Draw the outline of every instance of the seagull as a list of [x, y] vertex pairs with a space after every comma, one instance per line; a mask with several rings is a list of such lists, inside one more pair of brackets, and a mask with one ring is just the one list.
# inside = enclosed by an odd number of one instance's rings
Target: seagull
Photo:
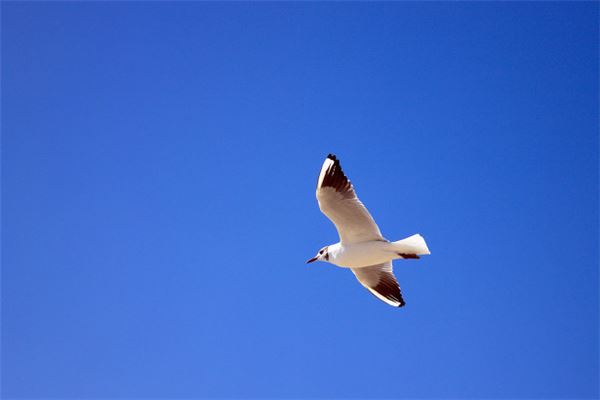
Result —
[[358, 198], [352, 184], [342, 170], [339, 160], [333, 154], [329, 154], [324, 162], [317, 182], [316, 195], [320, 210], [335, 224], [341, 242], [321, 248], [315, 256], [307, 261], [307, 264], [316, 261], [324, 261], [340, 267], [351, 269], [358, 281], [376, 297], [389, 305], [396, 307], [403, 307], [405, 303], [398, 283], [393, 273], [392, 260], [399, 259], [419, 259], [421, 255], [429, 255], [430, 252], [424, 239], [419, 233], [402, 240], [391, 242], [384, 238], [368, 210]]

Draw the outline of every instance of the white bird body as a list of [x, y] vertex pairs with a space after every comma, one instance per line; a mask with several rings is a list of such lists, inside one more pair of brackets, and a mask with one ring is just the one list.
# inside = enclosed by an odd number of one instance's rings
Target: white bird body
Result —
[[406, 258], [401, 254], [420, 255], [429, 254], [429, 251], [422, 237], [418, 234], [397, 242], [391, 242], [384, 240], [379, 240], [348, 244], [338, 243], [328, 246], [327, 245], [329, 258], [328, 262], [340, 267], [349, 268], [359, 268], [368, 267], [377, 264], [386, 263], [393, 260]]
[[398, 283], [393, 273], [392, 260], [399, 259], [418, 259], [420, 255], [430, 254], [427, 244], [421, 235], [417, 234], [396, 242], [390, 242], [383, 237], [377, 225], [366, 208], [358, 198], [351, 183], [342, 171], [339, 161], [335, 156], [330, 154], [323, 164], [317, 184], [316, 194], [320, 209], [335, 225], [340, 237], [340, 242], [321, 249], [318, 254], [306, 263], [310, 263], [318, 260], [325, 261], [344, 268], [350, 268], [362, 285], [378, 298], [390, 305], [400, 307], [405, 305]]
[[329, 257], [328, 262], [340, 267], [349, 268], [359, 268], [387, 262], [396, 258], [400, 258], [394, 250], [389, 242], [379, 241], [370, 241], [366, 242], [343, 245], [342, 243], [338, 243], [328, 246], [328, 251]]

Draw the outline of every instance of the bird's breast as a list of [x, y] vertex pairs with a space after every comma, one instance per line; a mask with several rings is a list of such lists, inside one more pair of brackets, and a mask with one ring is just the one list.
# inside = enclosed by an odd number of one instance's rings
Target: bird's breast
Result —
[[387, 262], [397, 257], [395, 253], [388, 242], [375, 241], [367, 242], [346, 245], [342, 244], [333, 251], [330, 252], [330, 258], [329, 262], [341, 267], [354, 268], [364, 267]]

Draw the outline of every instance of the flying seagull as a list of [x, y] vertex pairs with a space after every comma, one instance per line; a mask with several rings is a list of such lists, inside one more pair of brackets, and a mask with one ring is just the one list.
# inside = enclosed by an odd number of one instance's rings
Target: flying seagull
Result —
[[320, 210], [335, 224], [341, 242], [321, 248], [316, 256], [307, 261], [308, 264], [318, 260], [328, 262], [340, 267], [350, 268], [360, 283], [379, 299], [392, 306], [401, 307], [405, 305], [398, 283], [393, 273], [392, 259], [418, 259], [420, 255], [430, 254], [427, 244], [421, 235], [417, 234], [392, 243], [383, 237], [377, 225], [366, 208], [358, 198], [353, 186], [342, 170], [339, 160], [333, 154], [329, 154], [323, 164], [317, 183], [316, 195]]

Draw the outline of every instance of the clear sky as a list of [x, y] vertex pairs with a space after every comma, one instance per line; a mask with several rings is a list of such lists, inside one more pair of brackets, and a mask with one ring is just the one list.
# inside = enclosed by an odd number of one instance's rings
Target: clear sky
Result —
[[[2, 387], [4, 398], [263, 397], [391, 398], [414, 397], [592, 398], [598, 396], [598, 2], [324, 3], [2, 2]], [[393, 309], [370, 295], [348, 271], [324, 263], [304, 264], [321, 247], [338, 241], [334, 227], [319, 211], [314, 192], [320, 166], [329, 152], [335, 153], [386, 237], [394, 241], [418, 232], [426, 238], [433, 255], [394, 264], [407, 306]]]

